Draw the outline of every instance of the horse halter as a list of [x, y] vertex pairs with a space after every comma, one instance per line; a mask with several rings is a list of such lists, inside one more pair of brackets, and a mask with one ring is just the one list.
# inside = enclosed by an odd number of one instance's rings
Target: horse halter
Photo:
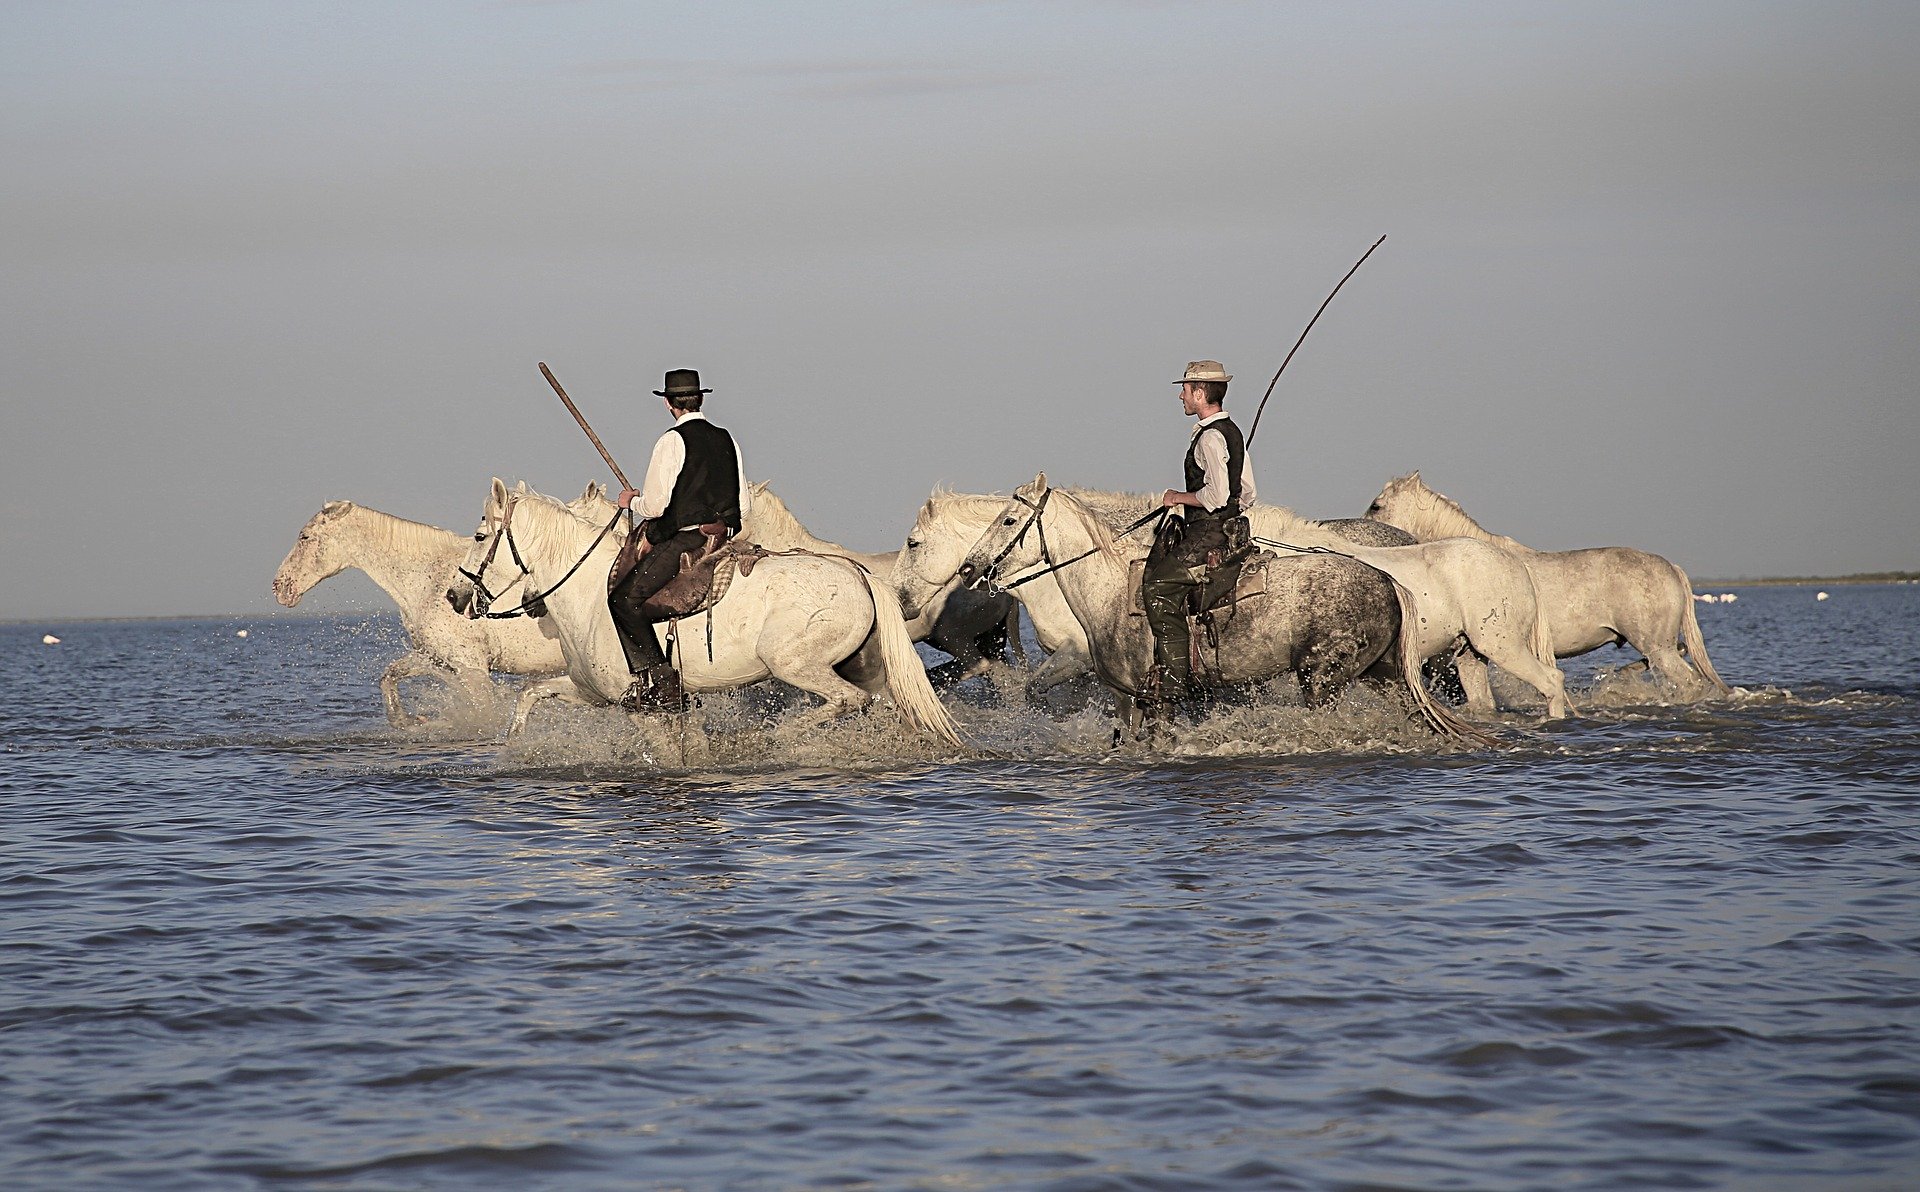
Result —
[[518, 579], [525, 579], [532, 574], [522, 558], [513, 539], [511, 521], [516, 499], [510, 496], [502, 514], [501, 527], [476, 573], [459, 567], [458, 572], [472, 582], [478, 594], [474, 604], [473, 618], [508, 619], [522, 616], [541, 617], [548, 615], [545, 600], [571, 579], [592, 556], [594, 552], [627, 513], [626, 509], [617, 509], [577, 561], [553, 584], [542, 592], [525, 597], [518, 606], [505, 612], [489, 612], [492, 602], [499, 597], [487, 589], [482, 578], [495, 557], [501, 538], [505, 538], [515, 565], [521, 570]]
[[[1020, 531], [971, 582], [985, 584], [991, 593], [1007, 592], [1087, 558], [1103, 549], [1097, 545], [1073, 557], [1058, 563], [1053, 562], [1041, 516], [1054, 490], [1049, 487], [1037, 503], [1029, 501], [1017, 491], [1013, 498], [1034, 510]], [[1037, 532], [1041, 550], [1041, 567], [1005, 584], [997, 583], [997, 568], [1031, 529]], [[1149, 523], [1165, 518], [1171, 511], [1164, 507], [1157, 507], [1113, 535], [1116, 540], [1127, 537]]]
[[1020, 529], [988, 564], [969, 579], [969, 587], [983, 584], [991, 594], [1005, 590], [996, 583], [998, 567], [1023, 540], [1029, 531], [1037, 531], [1043, 565], [1051, 565], [1051, 554], [1040, 519], [1054, 491], [1050, 486], [1035, 503], [1017, 491], [1013, 495], [1014, 500], [1030, 508], [1031, 512]]
[[519, 579], [531, 574], [520, 554], [512, 535], [512, 514], [517, 505], [516, 498], [510, 494], [502, 510], [501, 522], [477, 571], [470, 571], [463, 567], [457, 569], [458, 573], [470, 581], [477, 592], [474, 602], [475, 616], [487, 617], [492, 604], [500, 596], [486, 587], [483, 577], [495, 559], [501, 540], [505, 538], [514, 563], [520, 570]]

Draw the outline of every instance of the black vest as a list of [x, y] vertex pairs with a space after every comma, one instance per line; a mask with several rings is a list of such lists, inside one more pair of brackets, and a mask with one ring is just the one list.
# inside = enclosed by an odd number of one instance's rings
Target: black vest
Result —
[[658, 543], [685, 527], [720, 522], [736, 533], [741, 529], [738, 452], [729, 433], [704, 419], [681, 419], [671, 430], [684, 440], [685, 457], [666, 510], [648, 523], [648, 539]]
[[1211, 423], [1199, 433], [1194, 435], [1185, 458], [1186, 492], [1196, 492], [1204, 486], [1206, 479], [1198, 454], [1198, 444], [1201, 436], [1208, 430], [1219, 430], [1223, 435], [1227, 444], [1228, 500], [1219, 511], [1209, 511], [1197, 506], [1186, 508], [1186, 516], [1224, 519], [1236, 517], [1241, 513], [1241, 493], [1245, 456], [1244, 436], [1229, 416]]

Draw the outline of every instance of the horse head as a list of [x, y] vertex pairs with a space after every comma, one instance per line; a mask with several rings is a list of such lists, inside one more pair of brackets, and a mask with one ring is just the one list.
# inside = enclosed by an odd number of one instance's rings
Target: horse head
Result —
[[[491, 604], [525, 576], [524, 568], [518, 568], [511, 557], [500, 568], [499, 550], [510, 522], [512, 508], [528, 491], [523, 483], [510, 491], [501, 479], [494, 477], [471, 545], [446, 593], [446, 599], [453, 610], [475, 620], [490, 611]], [[580, 500], [586, 501], [592, 494], [591, 486]], [[517, 551], [510, 549], [509, 556], [517, 555]], [[491, 590], [496, 584], [499, 592]]]
[[337, 531], [341, 523], [352, 515], [356, 507], [350, 501], [328, 501], [303, 527], [295, 543], [277, 570], [272, 583], [272, 590], [277, 601], [285, 607], [294, 607], [311, 587], [353, 565], [351, 554], [337, 540]]
[[915, 618], [954, 582], [955, 573], [973, 541], [973, 534], [957, 526], [950, 514], [956, 499], [935, 494], [922, 507], [901, 551], [897, 554], [889, 580], [901, 603], [903, 614], [910, 619]]
[[1408, 523], [1421, 503], [1430, 501], [1431, 493], [1420, 479], [1419, 471], [1415, 470], [1407, 475], [1393, 478], [1386, 482], [1380, 493], [1369, 506], [1365, 514], [1367, 518], [1404, 529], [1409, 529]]
[[1044, 471], [1031, 482], [1015, 489], [1012, 497], [969, 551], [956, 573], [961, 583], [969, 587], [990, 584], [1006, 572], [1022, 570], [1042, 562], [1044, 554], [1044, 530], [1036, 530], [1052, 495]]

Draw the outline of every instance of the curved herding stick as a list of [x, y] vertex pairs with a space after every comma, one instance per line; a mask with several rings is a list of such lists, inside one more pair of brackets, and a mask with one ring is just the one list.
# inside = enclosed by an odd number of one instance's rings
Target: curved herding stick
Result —
[[1339, 290], [1364, 262], [1387, 238], [1384, 234], [1362, 256], [1334, 288], [1309, 322], [1277, 371], [1258, 407], [1251, 426], [1246, 437], [1246, 443], [1251, 444], [1265, 405], [1280, 377], [1312, 328]]

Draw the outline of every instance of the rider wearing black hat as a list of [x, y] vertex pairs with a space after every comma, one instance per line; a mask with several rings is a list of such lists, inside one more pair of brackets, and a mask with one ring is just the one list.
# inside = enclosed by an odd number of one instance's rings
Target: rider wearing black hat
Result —
[[616, 502], [638, 514], [644, 543], [638, 564], [612, 587], [608, 603], [634, 680], [620, 703], [631, 711], [681, 711], [686, 704], [680, 677], [667, 660], [642, 605], [679, 572], [682, 557], [702, 549], [713, 526], [722, 526], [727, 537], [738, 532], [752, 501], [738, 447], [728, 432], [710, 422], [701, 411], [705, 393], [695, 369], [677, 369], [666, 372], [663, 389], [657, 391], [676, 423], [656, 441], [641, 490], [623, 489]]

